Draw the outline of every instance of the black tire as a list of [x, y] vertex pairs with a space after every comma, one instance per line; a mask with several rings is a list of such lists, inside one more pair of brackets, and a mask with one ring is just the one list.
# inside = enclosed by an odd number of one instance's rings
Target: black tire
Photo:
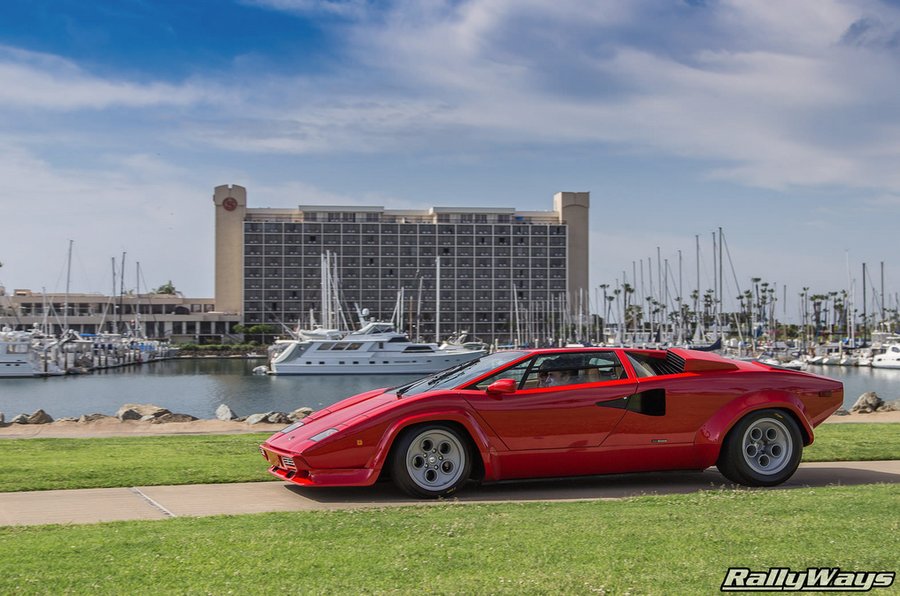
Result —
[[799, 427], [791, 415], [783, 411], [770, 409], [753, 412], [740, 419], [727, 435], [723, 443], [717, 463], [717, 468], [725, 477], [733, 482], [747, 486], [774, 486], [783, 483], [794, 474], [802, 458], [803, 440]]
[[440, 424], [428, 424], [412, 427], [404, 431], [395, 442], [390, 463], [391, 469], [391, 477], [397, 486], [406, 493], [417, 498], [437, 498], [447, 496], [457, 491], [469, 478], [472, 465], [472, 456], [468, 438], [451, 426]]

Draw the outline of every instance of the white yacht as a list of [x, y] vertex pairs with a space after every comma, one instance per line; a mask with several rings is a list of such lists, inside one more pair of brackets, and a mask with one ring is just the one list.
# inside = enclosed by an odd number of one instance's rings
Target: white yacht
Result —
[[339, 340], [323, 340], [319, 339], [287, 342], [287, 347], [274, 357], [270, 366], [270, 373], [277, 375], [348, 374], [424, 374], [436, 372], [482, 356], [487, 352], [483, 349], [444, 348], [432, 343], [414, 343], [404, 334], [398, 333], [390, 323], [370, 322], [358, 331], [350, 333]]
[[31, 377], [38, 376], [38, 369], [35, 354], [32, 349], [32, 338], [31, 333], [22, 331], [14, 331], [9, 328], [4, 328], [0, 333], [0, 377]]
[[4, 327], [0, 332], [0, 378], [50, 376], [64, 374], [50, 353], [52, 349], [52, 342], [48, 345], [45, 338], [30, 331], [15, 331], [8, 327]]
[[885, 353], [876, 355], [872, 359], [871, 366], [874, 368], [900, 369], [900, 343], [898, 343], [885, 345]]

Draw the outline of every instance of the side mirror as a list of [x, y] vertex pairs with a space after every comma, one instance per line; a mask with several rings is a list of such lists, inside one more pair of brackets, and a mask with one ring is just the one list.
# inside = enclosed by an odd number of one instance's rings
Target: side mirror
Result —
[[513, 379], [501, 379], [490, 384], [487, 388], [487, 392], [489, 395], [498, 396], [515, 393], [517, 386], [517, 382]]

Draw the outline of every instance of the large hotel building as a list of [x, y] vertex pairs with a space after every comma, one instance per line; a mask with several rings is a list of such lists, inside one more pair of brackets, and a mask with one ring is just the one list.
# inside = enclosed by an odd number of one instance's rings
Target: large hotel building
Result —
[[308, 327], [311, 310], [317, 322], [322, 322], [323, 255], [329, 253], [343, 308], [368, 308], [370, 318], [390, 319], [403, 289], [405, 311], [403, 328], [424, 339], [443, 339], [455, 331], [467, 330], [485, 341], [509, 341], [522, 312], [550, 313], [571, 298], [588, 288], [588, 230], [589, 192], [561, 192], [554, 195], [552, 211], [517, 211], [512, 208], [434, 207], [422, 210], [392, 210], [371, 206], [301, 206], [285, 209], [248, 207], [247, 189], [236, 185], [216, 186], [213, 197], [215, 213], [215, 311], [241, 314], [245, 325], [268, 324]]

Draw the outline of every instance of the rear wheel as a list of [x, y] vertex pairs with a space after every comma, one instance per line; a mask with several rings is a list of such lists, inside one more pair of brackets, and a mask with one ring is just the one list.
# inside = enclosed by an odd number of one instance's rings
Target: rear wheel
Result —
[[717, 465], [721, 473], [731, 481], [748, 486], [774, 486], [784, 482], [793, 475], [799, 464], [802, 454], [803, 442], [799, 427], [790, 415], [778, 410], [761, 410], [747, 415], [738, 422], [727, 435], [722, 447]]
[[467, 481], [471, 470], [471, 458], [468, 442], [459, 432], [450, 426], [434, 424], [415, 427], [403, 433], [398, 439], [394, 449], [391, 464], [391, 475], [396, 485], [406, 493], [418, 498], [436, 498], [450, 495]]

